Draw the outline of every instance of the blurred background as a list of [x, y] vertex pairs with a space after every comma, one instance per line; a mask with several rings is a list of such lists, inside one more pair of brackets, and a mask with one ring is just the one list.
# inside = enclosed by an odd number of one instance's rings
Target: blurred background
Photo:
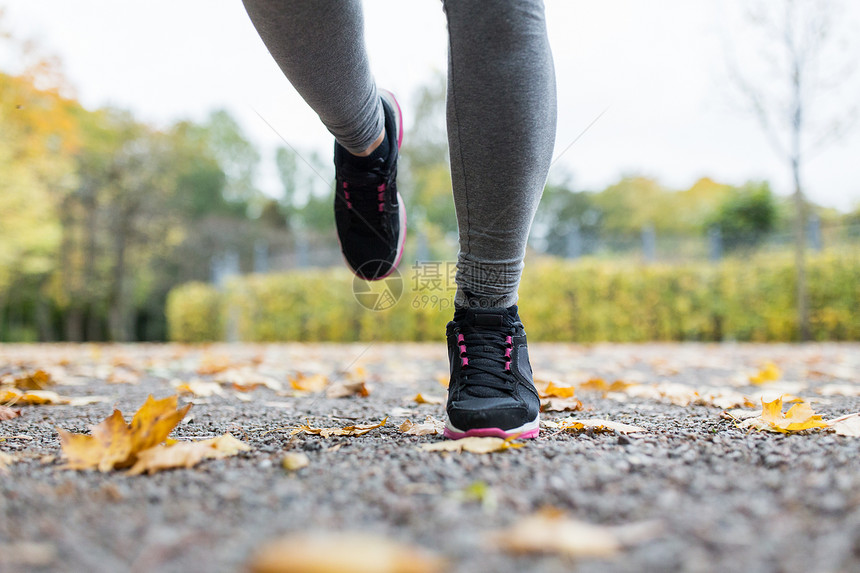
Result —
[[[377, 82], [398, 94], [407, 120], [399, 183], [407, 204], [410, 237], [403, 265], [404, 295], [393, 309], [375, 313], [356, 303], [335, 239], [332, 209], [331, 137], [285, 79], [264, 47], [238, 0], [125, 1], [0, 0], [0, 341], [323, 340], [399, 339], [437, 340], [449, 315], [454, 283], [433, 277], [455, 259], [457, 245], [444, 124], [446, 29], [440, 1], [365, 1], [367, 46]], [[558, 80], [559, 122], [553, 166], [532, 233], [523, 286], [523, 319], [538, 340], [839, 340], [860, 338], [860, 75], [859, 4], [832, 0], [601, 2], [547, 0], [546, 9]]]

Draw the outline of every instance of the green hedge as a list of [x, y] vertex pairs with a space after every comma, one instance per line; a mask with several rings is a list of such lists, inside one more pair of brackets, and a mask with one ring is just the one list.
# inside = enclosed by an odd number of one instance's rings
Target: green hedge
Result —
[[[718, 264], [650, 265], [581, 261], [541, 260], [528, 263], [520, 289], [520, 312], [531, 340], [588, 342], [699, 341], [792, 341], [798, 338], [795, 304], [795, 276], [792, 258], [783, 254], [749, 260], [727, 260]], [[197, 342], [228, 338], [249, 341], [272, 341], [439, 340], [451, 315], [453, 289], [444, 283], [438, 288], [417, 288], [413, 269], [404, 269], [403, 296], [392, 308], [380, 311], [367, 310], [352, 295], [353, 277], [343, 269], [246, 276], [233, 281], [223, 293], [200, 283], [181, 286], [170, 294], [167, 311], [171, 340]], [[815, 340], [860, 340], [860, 256], [826, 254], [810, 258], [808, 266], [812, 331]]]

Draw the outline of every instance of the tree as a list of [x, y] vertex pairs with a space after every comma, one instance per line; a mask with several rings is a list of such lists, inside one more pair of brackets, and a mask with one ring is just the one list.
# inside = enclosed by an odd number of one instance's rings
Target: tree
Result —
[[850, 50], [841, 50], [838, 56], [830, 58], [830, 50], [839, 50], [834, 25], [837, 21], [835, 3], [831, 0], [783, 0], [779, 2], [757, 2], [749, 12], [749, 20], [760, 40], [759, 65], [764, 71], [753, 78], [754, 63], [749, 55], [743, 72], [735, 62], [730, 62], [730, 72], [735, 85], [739, 88], [748, 105], [748, 110], [759, 123], [775, 152], [787, 162], [793, 183], [795, 254], [797, 276], [796, 297], [800, 340], [808, 340], [810, 336], [808, 297], [805, 266], [807, 206], [803, 182], [803, 168], [810, 154], [843, 134], [850, 125], [855, 110], [834, 104], [834, 93], [849, 86], [844, 80], [852, 73], [853, 58], [849, 59]]
[[719, 228], [722, 239], [729, 250], [752, 247], [758, 245], [764, 237], [772, 231], [775, 225], [777, 216], [777, 207], [773, 196], [767, 183], [751, 183], [733, 191], [718, 208], [710, 220], [708, 226]]

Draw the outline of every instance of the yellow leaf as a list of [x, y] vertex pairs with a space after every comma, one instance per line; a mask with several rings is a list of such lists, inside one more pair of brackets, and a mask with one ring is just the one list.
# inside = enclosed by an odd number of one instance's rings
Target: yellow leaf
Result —
[[168, 435], [184, 416], [192, 404], [177, 410], [177, 395], [157, 401], [150, 395], [145, 403], [135, 415], [131, 424], [127, 424], [119, 410], [114, 410], [113, 414], [92, 429], [92, 435], [74, 434], [61, 429], [58, 430], [63, 453], [67, 460], [66, 469], [97, 469], [104, 472], [133, 465], [137, 459], [138, 454], [165, 441]]
[[580, 432], [589, 429], [599, 432], [605, 432], [612, 431], [622, 433], [633, 433], [646, 431], [645, 428], [602, 419], [583, 419], [567, 418], [556, 422], [548, 421], [543, 423], [545, 426], [571, 432]]
[[511, 442], [511, 438], [505, 439], [497, 437], [466, 437], [466, 438], [423, 444], [419, 447], [426, 451], [459, 452], [464, 451], [474, 453], [483, 454], [506, 450], [512, 448], [519, 448], [524, 446], [524, 444]]
[[328, 386], [329, 382], [325, 376], [321, 374], [316, 374], [307, 376], [299, 372], [295, 377], [290, 377], [290, 383], [292, 388], [296, 390], [308, 392], [318, 392], [323, 390]]
[[809, 404], [804, 402], [795, 404], [784, 414], [782, 413], [783, 399], [779, 398], [769, 402], [762, 400], [762, 410], [760, 416], [747, 419], [738, 425], [742, 428], [752, 428], [761, 431], [768, 431], [782, 433], [788, 433], [817, 428], [827, 427], [827, 423], [823, 421], [821, 415], [816, 415]]
[[220, 383], [195, 379], [187, 382], [175, 380], [171, 383], [176, 391], [183, 395], [190, 395], [198, 397], [209, 397], [215, 395], [223, 395], [224, 393]]
[[319, 435], [325, 438], [332, 436], [360, 436], [365, 434], [374, 429], [384, 426], [388, 418], [386, 417], [380, 422], [376, 424], [356, 425], [341, 427], [317, 428], [306, 425], [302, 425], [292, 430], [291, 434], [305, 433], [310, 434]]
[[287, 452], [282, 459], [282, 467], [288, 471], [296, 471], [309, 465], [310, 461], [306, 454], [299, 452]]
[[24, 390], [42, 390], [45, 388], [54, 384], [54, 382], [49, 374], [43, 370], [39, 369], [31, 374], [29, 373], [14, 379], [13, 385], [19, 389]]
[[782, 374], [780, 369], [772, 362], [766, 362], [761, 370], [756, 374], [749, 378], [750, 382], [755, 385], [760, 385], [778, 380]]
[[445, 398], [427, 395], [428, 396], [418, 393], [413, 399], [413, 401], [419, 404], [423, 404], [440, 405], [445, 403]]
[[855, 413], [832, 420], [827, 422], [830, 427], [839, 435], [851, 437], [860, 437], [860, 413]]
[[593, 391], [606, 393], [611, 392], [624, 392], [629, 388], [637, 384], [633, 383], [625, 382], [621, 380], [617, 380], [610, 384], [607, 384], [606, 381], [600, 378], [593, 378], [581, 384], [576, 385], [576, 388], [582, 391]]
[[447, 374], [441, 374], [436, 376], [437, 381], [442, 387], [447, 388], [448, 388], [450, 380], [449, 379], [449, 375]]
[[418, 548], [388, 540], [381, 537], [355, 533], [318, 533], [314, 534], [293, 534], [268, 543], [256, 551], [249, 564], [250, 573], [440, 573], [443, 569], [444, 561]]
[[43, 390], [21, 391], [15, 388], [9, 389], [0, 389], [0, 403], [11, 405], [71, 405], [76, 406], [85, 405], [98, 402], [102, 402], [107, 399], [99, 396], [83, 397], [72, 397], [62, 396], [52, 391]]
[[575, 388], [571, 386], [559, 386], [550, 381], [535, 380], [535, 385], [541, 398], [548, 398], [552, 397], [563, 398], [573, 398], [575, 393]]
[[145, 472], [152, 474], [161, 470], [177, 468], [190, 468], [196, 465], [204, 459], [215, 459], [229, 457], [237, 454], [242, 451], [247, 451], [251, 448], [229, 434], [205, 440], [186, 442], [179, 442], [169, 445], [157, 445], [137, 453], [137, 461], [129, 471], [129, 475], [137, 475]]

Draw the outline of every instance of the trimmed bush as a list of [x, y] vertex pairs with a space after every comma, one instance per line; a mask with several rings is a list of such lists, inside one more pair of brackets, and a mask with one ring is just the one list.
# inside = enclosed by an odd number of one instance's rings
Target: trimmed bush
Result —
[[[733, 259], [714, 264], [669, 265], [547, 259], [528, 262], [520, 289], [521, 314], [531, 340], [579, 342], [712, 341], [730, 340], [762, 342], [797, 340], [794, 261], [787, 255], [772, 255], [748, 260]], [[393, 307], [379, 311], [365, 309], [352, 295], [353, 277], [344, 268], [239, 277], [231, 283], [222, 297], [210, 285], [188, 284], [173, 291], [167, 303], [171, 340], [199, 342], [222, 339], [224, 324], [242, 341], [354, 341], [359, 340], [438, 341], [443, 338], [445, 325], [452, 315], [453, 285], [422, 285], [414, 269], [404, 270], [403, 295]], [[860, 340], [860, 257], [825, 254], [810, 258], [808, 267], [812, 332], [816, 340]]]

